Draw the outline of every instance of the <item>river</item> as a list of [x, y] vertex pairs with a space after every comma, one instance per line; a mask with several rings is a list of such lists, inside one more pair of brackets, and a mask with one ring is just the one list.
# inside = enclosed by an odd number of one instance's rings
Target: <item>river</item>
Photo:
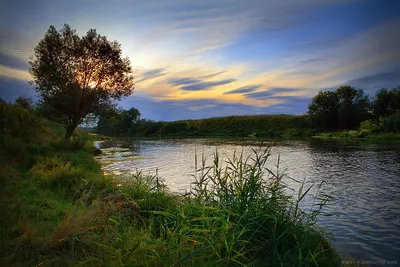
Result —
[[[235, 151], [249, 155], [252, 148], [271, 146], [271, 155], [266, 166], [275, 170], [279, 158], [279, 169], [289, 176], [299, 180], [305, 179], [307, 187], [314, 184], [313, 188], [303, 203], [303, 208], [307, 210], [320, 184], [319, 193], [333, 197], [329, 205], [324, 207], [324, 212], [331, 216], [320, 216], [318, 224], [323, 228], [334, 235], [333, 243], [341, 255], [367, 261], [376, 266], [395, 261], [400, 265], [400, 143], [383, 143], [375, 144], [358, 141], [308, 140], [288, 140], [268, 142], [257, 140], [197, 139], [176, 139], [172, 140], [128, 140], [108, 141], [97, 144], [106, 153], [99, 158], [103, 163], [104, 169], [118, 174], [140, 170], [145, 173], [158, 174], [173, 192], [184, 192], [190, 190], [195, 168], [195, 153], [199, 163], [203, 154], [210, 166], [216, 150], [222, 158], [231, 157]], [[295, 196], [300, 185], [287, 177], [286, 183]]]

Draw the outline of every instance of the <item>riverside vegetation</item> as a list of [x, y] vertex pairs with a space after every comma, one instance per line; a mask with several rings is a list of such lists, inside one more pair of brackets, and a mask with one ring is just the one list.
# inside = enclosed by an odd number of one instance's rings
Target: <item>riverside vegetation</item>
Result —
[[[207, 168], [203, 158], [196, 176], [196, 181], [190, 193], [183, 196], [171, 194], [157, 176], [147, 176], [140, 173], [124, 179], [104, 174], [92, 155], [98, 151], [92, 146], [90, 136], [85, 132], [78, 130], [70, 140], [64, 140], [64, 128], [39, 116], [34, 110], [20, 103], [10, 104], [0, 101], [1, 136], [0, 165], [0, 191], [2, 216], [0, 226], [1, 257], [0, 265], [7, 266], [244, 266], [341, 266], [341, 259], [329, 241], [330, 236], [316, 225], [316, 220], [329, 197], [325, 196], [316, 200], [315, 209], [306, 213], [298, 206], [309, 190], [301, 188], [295, 198], [285, 195], [282, 180], [283, 174], [278, 171], [266, 170], [264, 165], [269, 155], [270, 149], [255, 150], [250, 159], [236, 154], [223, 165], [216, 152], [212, 166]], [[267, 179], [262, 179], [266, 171], [269, 175]]]
[[384, 89], [378, 91], [371, 101], [362, 90], [357, 90], [349, 86], [343, 86], [334, 91], [320, 91], [312, 100], [307, 114], [299, 116], [285, 115], [234, 116], [193, 120], [186, 120], [167, 122], [140, 119], [140, 112], [134, 108], [127, 110], [115, 110], [100, 117], [95, 132], [109, 136], [130, 137], [254, 137], [287, 137], [294, 138], [305, 137], [332, 138], [398, 139], [400, 139], [400, 88], [394, 88], [390, 90]]

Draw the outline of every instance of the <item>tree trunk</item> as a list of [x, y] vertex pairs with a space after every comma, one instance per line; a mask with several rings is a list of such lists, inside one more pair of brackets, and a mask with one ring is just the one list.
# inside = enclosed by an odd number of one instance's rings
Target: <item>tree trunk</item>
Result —
[[67, 127], [65, 136], [65, 140], [68, 140], [72, 135], [77, 126], [77, 124], [73, 123], [75, 124], [67, 125]]

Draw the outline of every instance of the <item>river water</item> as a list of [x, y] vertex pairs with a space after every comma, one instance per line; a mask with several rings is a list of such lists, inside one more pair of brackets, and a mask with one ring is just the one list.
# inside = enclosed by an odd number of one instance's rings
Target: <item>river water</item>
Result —
[[[367, 261], [372, 265], [383, 265], [396, 261], [400, 265], [400, 143], [384, 143], [374, 144], [357, 141], [350, 142], [327, 140], [298, 140], [265, 142], [258, 140], [194, 139], [177, 139], [175, 140], [128, 140], [108, 141], [97, 144], [105, 153], [99, 158], [103, 163], [104, 169], [118, 174], [140, 170], [145, 173], [158, 174], [173, 192], [184, 192], [190, 190], [196, 165], [195, 160], [197, 153], [198, 169], [202, 155], [206, 158], [208, 165], [212, 164], [213, 155], [217, 150], [221, 158], [233, 157], [234, 151], [249, 155], [254, 148], [271, 146], [271, 155], [267, 164], [268, 168], [275, 170], [279, 159], [279, 171], [298, 180], [305, 180], [305, 187], [314, 185], [308, 196], [303, 202], [303, 209], [307, 210], [315, 194], [326, 194], [332, 197], [331, 203], [322, 210], [331, 216], [320, 216], [318, 223], [327, 231], [333, 233], [334, 238], [333, 242], [341, 255]], [[287, 177], [286, 182], [295, 198], [300, 185]]]

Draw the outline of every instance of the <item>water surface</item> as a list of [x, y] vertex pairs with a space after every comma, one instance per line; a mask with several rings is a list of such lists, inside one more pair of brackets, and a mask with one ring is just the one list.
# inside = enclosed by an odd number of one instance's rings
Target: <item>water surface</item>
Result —
[[[371, 144], [358, 141], [352, 142], [314, 140], [262, 142], [251, 140], [191, 139], [189, 140], [139, 140], [109, 141], [99, 144], [102, 149], [106, 148], [106, 155], [100, 158], [105, 162], [104, 169], [113, 171], [117, 173], [142, 171], [146, 173], [156, 173], [163, 178], [170, 189], [175, 192], [184, 192], [189, 190], [194, 179], [195, 161], [195, 154], [197, 154], [198, 165], [203, 154], [210, 166], [214, 155], [216, 149], [222, 158], [231, 157], [235, 151], [250, 154], [252, 148], [272, 146], [268, 167], [275, 170], [279, 158], [279, 169], [289, 176], [299, 180], [306, 179], [306, 186], [315, 184], [309, 198], [304, 201], [303, 208], [307, 209], [313, 201], [312, 196], [316, 194], [318, 185], [322, 184], [319, 192], [335, 197], [331, 204], [323, 209], [332, 216], [320, 216], [319, 224], [335, 236], [334, 244], [342, 255], [369, 261], [397, 261], [400, 265], [400, 143], [390, 143]], [[299, 185], [288, 178], [285, 180], [295, 197]]]

